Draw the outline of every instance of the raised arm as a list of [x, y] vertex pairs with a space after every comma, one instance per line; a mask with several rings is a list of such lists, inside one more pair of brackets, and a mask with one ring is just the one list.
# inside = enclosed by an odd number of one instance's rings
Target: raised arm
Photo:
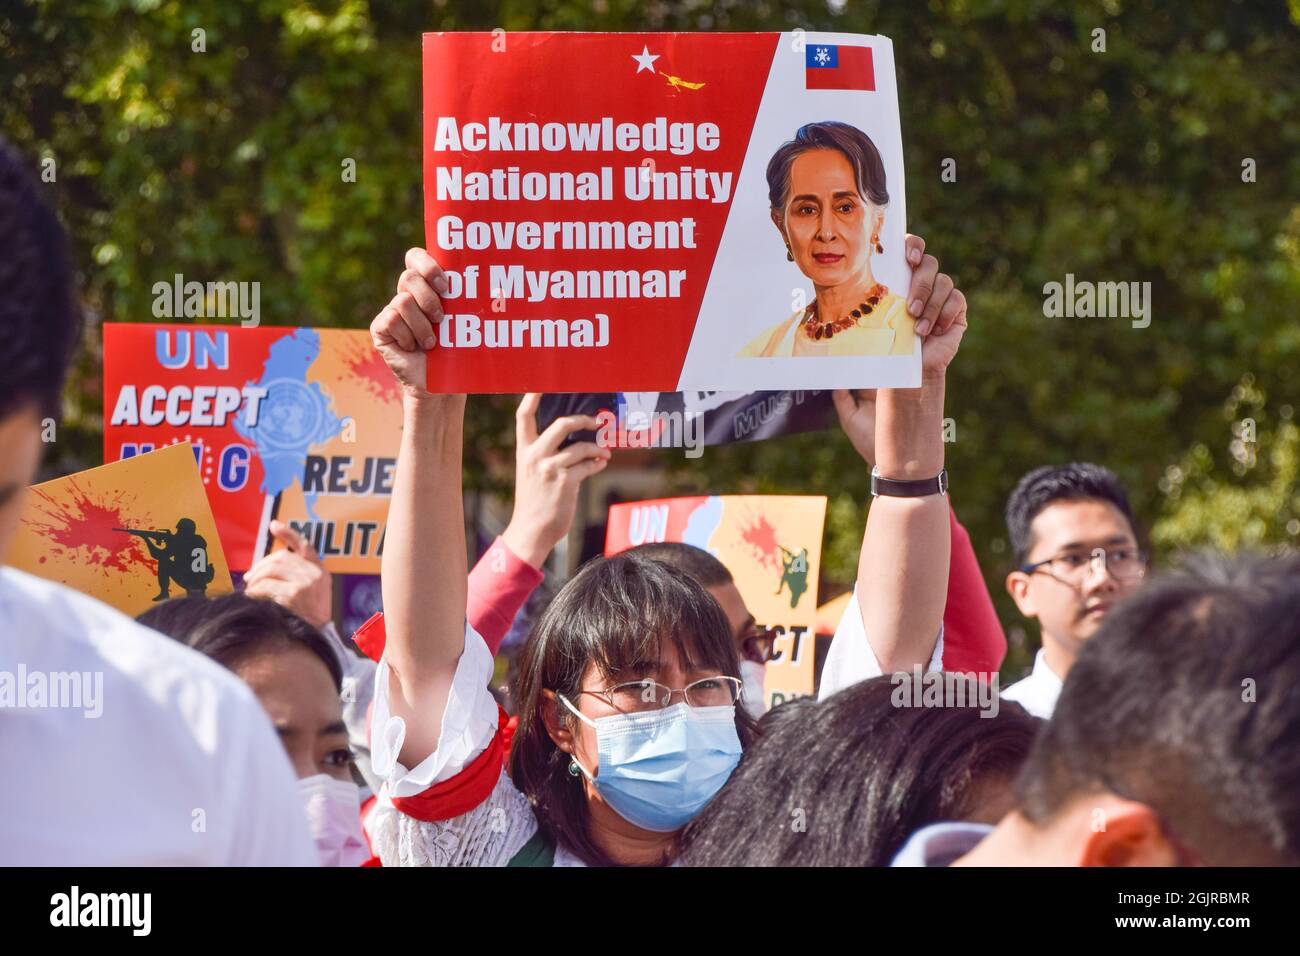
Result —
[[[871, 502], [860, 556], [857, 583], [864, 628], [883, 672], [912, 669], [916, 664], [925, 669], [933, 654], [946, 601], [951, 542], [947, 496], [935, 494], [916, 498], [880, 496]], [[928, 378], [920, 389], [881, 389], [877, 410], [878, 466], [880, 477], [904, 480], [932, 478], [944, 468], [941, 436], [944, 382]]]
[[[944, 670], [981, 675], [997, 672], [1006, 651], [1006, 641], [969, 535], [958, 519], [954, 509], [950, 508], [951, 548], [947, 597], [943, 618], [942, 666]], [[842, 428], [869, 468], [876, 464], [875, 443], [876, 390], [861, 390], [851, 393], [846, 391], [833, 393]]]
[[[933, 654], [946, 604], [951, 545], [950, 510], [947, 496], [936, 494], [918, 498], [878, 497], [871, 502], [859, 563], [857, 593], [863, 627], [880, 668], [885, 673], [927, 666]], [[942, 431], [946, 369], [954, 356], [966, 326], [966, 301], [948, 276], [939, 273], [936, 259], [924, 254], [924, 240], [908, 237], [909, 257], [915, 268], [908, 303], [919, 302], [916, 331], [922, 338], [922, 386], [917, 389], [880, 389], [873, 404], [855, 403], [846, 392], [834, 396], [842, 420], [868, 417], [874, 429], [874, 457], [881, 477], [902, 480], [935, 478], [945, 465]]]
[[396, 295], [371, 324], [372, 340], [402, 387], [403, 428], [389, 511], [381, 569], [391, 713], [406, 723], [398, 760], [411, 768], [436, 749], [451, 682], [464, 646], [467, 564], [462, 494], [463, 395], [431, 394], [426, 387], [426, 351], [436, 344], [435, 329], [443, 314], [438, 294], [446, 291], [446, 280], [434, 259], [421, 248], [408, 251]]

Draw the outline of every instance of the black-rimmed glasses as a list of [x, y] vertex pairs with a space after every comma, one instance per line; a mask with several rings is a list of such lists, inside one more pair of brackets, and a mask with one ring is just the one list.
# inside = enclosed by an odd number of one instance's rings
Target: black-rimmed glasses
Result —
[[1130, 546], [1117, 546], [1109, 548], [1095, 548], [1090, 551], [1075, 550], [1067, 551], [1042, 561], [1020, 565], [1019, 571], [1030, 575], [1043, 569], [1051, 577], [1068, 586], [1078, 588], [1094, 570], [1106, 572], [1118, 581], [1128, 582], [1140, 579], [1145, 576], [1147, 568], [1147, 556], [1141, 549]]

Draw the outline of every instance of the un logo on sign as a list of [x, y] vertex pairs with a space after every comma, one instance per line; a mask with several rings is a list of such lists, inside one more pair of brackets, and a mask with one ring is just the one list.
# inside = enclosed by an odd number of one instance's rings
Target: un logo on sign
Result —
[[268, 450], [301, 450], [321, 439], [320, 433], [326, 417], [325, 400], [323, 395], [303, 382], [285, 378], [272, 381], [269, 385], [259, 413], [257, 424], [253, 430], [256, 441]]

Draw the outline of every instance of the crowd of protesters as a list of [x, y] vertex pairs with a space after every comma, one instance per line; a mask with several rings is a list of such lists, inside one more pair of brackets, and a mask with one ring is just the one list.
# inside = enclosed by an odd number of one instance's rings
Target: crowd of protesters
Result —
[[[235, 595], [175, 598], [132, 620], [85, 594], [0, 566], [0, 672], [103, 672], [103, 711], [97, 720], [60, 709], [0, 708], [0, 764], [12, 770], [0, 792], [0, 862], [35, 864], [270, 864], [348, 866], [1085, 865], [1300, 864], [1300, 559], [1284, 556], [1188, 556], [1182, 569], [1152, 576], [1125, 490], [1105, 466], [1079, 463], [1039, 467], [1011, 488], [1005, 516], [1015, 561], [1005, 584], [1021, 614], [1039, 621], [1043, 642], [1030, 675], [995, 696], [1006, 642], [968, 538], [951, 507], [942, 430], [947, 375], [967, 331], [966, 300], [919, 237], [908, 237], [909, 302], [922, 348], [922, 387], [834, 395], [841, 427], [875, 480], [853, 593], [831, 643], [816, 694], [764, 710], [763, 674], [773, 638], [757, 625], [728, 570], [714, 555], [686, 545], [649, 545], [586, 563], [549, 599], [515, 658], [507, 712], [490, 688], [497, 649], [542, 579], [545, 560], [572, 525], [581, 482], [608, 466], [610, 449], [571, 437], [598, 424], [580, 415], [537, 428], [538, 395], [519, 403], [514, 511], [506, 530], [470, 569], [461, 491], [465, 397], [428, 390], [425, 370], [448, 281], [430, 253], [414, 248], [370, 334], [400, 388], [402, 427], [382, 568], [383, 613], [349, 636], [331, 623], [330, 578], [306, 540], [281, 523], [271, 529], [286, 547], [258, 560]], [[0, 143], [0, 556], [4, 553], [42, 456], [42, 422], [59, 414], [63, 382], [80, 346], [81, 324], [65, 237], [25, 159]]]

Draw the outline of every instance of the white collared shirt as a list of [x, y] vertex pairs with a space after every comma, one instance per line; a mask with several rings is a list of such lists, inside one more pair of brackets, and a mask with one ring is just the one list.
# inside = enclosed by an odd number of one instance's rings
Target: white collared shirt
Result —
[[1003, 699], [1021, 704], [1033, 716], [1044, 719], [1050, 719], [1062, 689], [1063, 681], [1051, 668], [1046, 661], [1044, 651], [1040, 648], [1036, 655], [1033, 669], [1027, 677], [1007, 687], [1001, 695]]
[[0, 790], [0, 863], [7, 865], [319, 865], [292, 768], [266, 714], [249, 687], [220, 665], [78, 591], [0, 566], [0, 766], [7, 782]]

